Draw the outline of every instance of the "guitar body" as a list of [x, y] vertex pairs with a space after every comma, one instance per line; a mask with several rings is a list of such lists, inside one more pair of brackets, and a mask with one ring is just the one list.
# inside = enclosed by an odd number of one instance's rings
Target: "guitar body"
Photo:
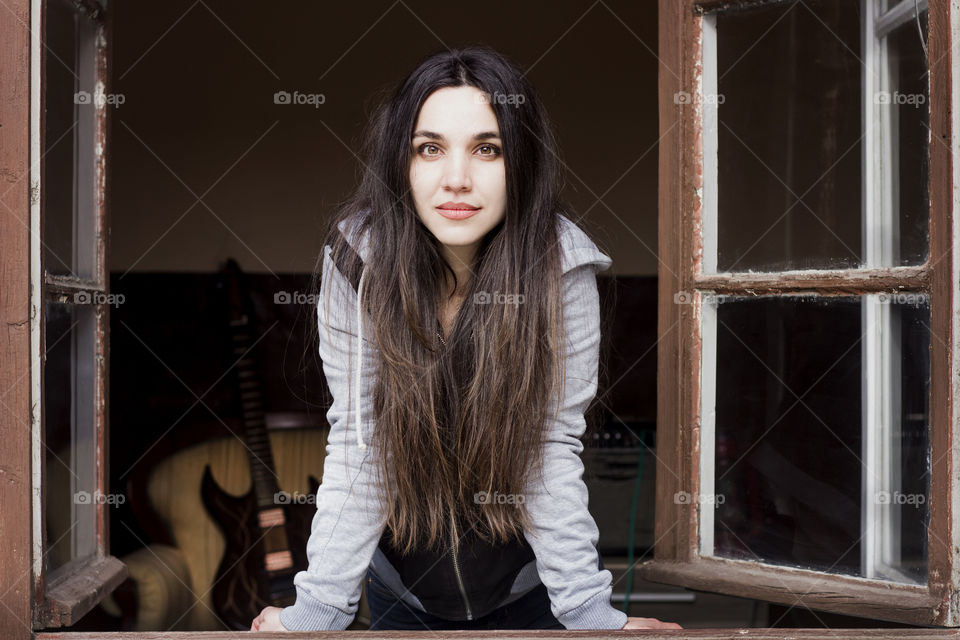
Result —
[[[291, 567], [269, 572], [264, 565], [267, 548], [265, 535], [272, 535], [260, 525], [258, 501], [253, 487], [243, 496], [233, 496], [222, 490], [214, 478], [210, 466], [206, 465], [202, 481], [201, 495], [204, 506], [222, 533], [225, 541], [225, 549], [214, 579], [212, 598], [217, 614], [230, 630], [249, 630], [251, 623], [264, 607], [293, 605], [296, 595], [293, 579], [297, 572], [308, 569], [306, 547], [316, 506], [313, 502], [277, 505], [277, 509], [282, 510], [286, 537], [292, 561]], [[309, 478], [309, 495], [315, 496], [320, 484], [312, 474]]]

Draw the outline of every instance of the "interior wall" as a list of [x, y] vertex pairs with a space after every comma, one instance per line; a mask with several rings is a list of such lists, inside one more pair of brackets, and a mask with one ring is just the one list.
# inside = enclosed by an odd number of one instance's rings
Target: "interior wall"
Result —
[[[360, 164], [355, 154], [375, 96], [408, 73], [423, 56], [443, 48], [483, 42], [497, 49], [525, 68], [553, 118], [568, 171], [564, 196], [603, 249], [613, 257], [612, 274], [655, 275], [657, 266], [657, 20], [654, 0], [607, 0], [603, 3], [506, 2], [499, 0], [468, 4], [429, 1], [341, 3], [270, 3], [177, 0], [150, 4], [148, 11], [132, 3], [115, 3], [112, 92], [124, 95], [112, 115], [111, 271], [215, 271], [227, 256], [235, 257], [245, 270], [255, 272], [308, 272], [314, 267], [323, 219], [355, 186]], [[320, 106], [274, 104], [277, 91], [324, 94]]]

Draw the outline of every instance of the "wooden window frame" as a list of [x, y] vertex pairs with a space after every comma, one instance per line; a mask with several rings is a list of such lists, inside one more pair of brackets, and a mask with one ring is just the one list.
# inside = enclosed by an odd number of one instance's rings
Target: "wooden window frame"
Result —
[[[128, 576], [125, 564], [109, 554], [108, 503], [94, 501], [94, 553], [90, 557], [71, 560], [48, 580], [44, 559], [49, 543], [46, 537], [45, 497], [48, 487], [45, 465], [45, 385], [44, 381], [46, 332], [45, 305], [49, 302], [73, 304], [78, 294], [87, 294], [94, 309], [93, 397], [94, 416], [93, 473], [95, 494], [107, 494], [108, 475], [109, 304], [103, 301], [109, 292], [107, 182], [109, 106], [93, 97], [89, 106], [93, 111], [91, 138], [93, 148], [80, 150], [91, 152], [95, 160], [87, 177], [93, 184], [93, 210], [81, 216], [80, 223], [92, 223], [92, 278], [48, 273], [43, 245], [43, 221], [46, 217], [44, 150], [46, 146], [46, 69], [49, 64], [63, 64], [52, 59], [46, 44], [47, 0], [30, 4], [31, 40], [31, 89], [30, 148], [31, 194], [35, 194], [30, 203], [31, 381], [32, 409], [31, 415], [32, 493], [32, 590], [37, 598], [32, 609], [32, 626], [37, 627], [70, 626], [88, 612]], [[72, 0], [76, 14], [91, 21], [97, 30], [94, 47], [94, 89], [109, 93], [108, 14], [97, 0]]]
[[[958, 57], [950, 51], [958, 32], [958, 7], [949, 0], [928, 0], [928, 58], [930, 66], [929, 256], [921, 266], [832, 270], [786, 271], [773, 274], [741, 273], [704, 274], [703, 209], [705, 131], [703, 99], [680, 105], [672, 97], [683, 91], [695, 97], [703, 90], [703, 21], [706, 11], [762, 4], [756, 0], [659, 0], [660, 102], [659, 252], [663, 264], [659, 276], [658, 307], [658, 446], [655, 557], [637, 570], [648, 580], [843, 614], [922, 625], [960, 626], [957, 588], [960, 527], [955, 522], [957, 492], [950, 479], [958, 462], [953, 447], [959, 429], [954, 409], [960, 399], [957, 345], [960, 292], [956, 261], [958, 233], [953, 186], [958, 183], [951, 151], [956, 145], [950, 106], [956, 96], [952, 73]], [[758, 562], [703, 556], [699, 552], [699, 516], [695, 501], [675, 505], [674, 496], [681, 492], [699, 496], [701, 439], [701, 316], [704, 294], [747, 295], [809, 293], [837, 296], [900, 291], [928, 292], [930, 296], [931, 347], [930, 412], [931, 467], [928, 583], [918, 586], [820, 572]], [[691, 304], [675, 304], [675, 296], [682, 291], [691, 296]]]

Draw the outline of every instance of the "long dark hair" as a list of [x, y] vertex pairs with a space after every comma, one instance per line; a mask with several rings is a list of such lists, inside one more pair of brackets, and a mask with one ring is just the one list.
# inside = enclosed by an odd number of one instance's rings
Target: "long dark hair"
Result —
[[[376, 424], [371, 445], [377, 454], [377, 473], [390, 542], [399, 549], [440, 548], [451, 528], [469, 527], [485, 539], [504, 542], [530, 527], [529, 515], [521, 497], [527, 483], [541, 475], [544, 432], [562, 402], [564, 336], [561, 312], [561, 262], [558, 213], [568, 213], [558, 196], [563, 182], [555, 139], [541, 101], [522, 72], [502, 55], [482, 45], [428, 55], [375, 110], [364, 144], [364, 168], [359, 187], [328, 220], [325, 240], [338, 264], [346, 264], [344, 276], [356, 282], [363, 266], [353, 256], [337, 226], [348, 218], [360, 234], [369, 232], [369, 249], [362, 303], [379, 354], [373, 396]], [[485, 236], [478, 251], [466, 297], [444, 348], [436, 334], [443, 286], [448, 273], [459, 291], [456, 275], [443, 258], [439, 242], [418, 218], [410, 192], [411, 135], [423, 103], [438, 88], [472, 86], [491, 96], [507, 96], [489, 101], [499, 123], [506, 177], [507, 205], [504, 219]], [[521, 304], [472, 304], [477, 294], [517, 294]], [[324, 254], [321, 250], [311, 289], [319, 294]], [[476, 499], [478, 492], [501, 498]]]

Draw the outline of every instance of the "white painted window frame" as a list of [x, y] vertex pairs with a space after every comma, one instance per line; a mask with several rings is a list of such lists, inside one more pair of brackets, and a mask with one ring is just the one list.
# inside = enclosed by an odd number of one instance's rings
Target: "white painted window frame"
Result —
[[[910, 583], [915, 581], [895, 568], [900, 559], [901, 509], [894, 499], [900, 487], [901, 379], [900, 371], [901, 353], [900, 344], [901, 316], [899, 307], [880, 294], [867, 294], [862, 302], [863, 349], [862, 418], [863, 422], [861, 527], [864, 535], [861, 547], [861, 566], [864, 577]], [[862, 15], [867, 17], [862, 26], [862, 84], [864, 137], [862, 146], [863, 174], [862, 190], [864, 254], [864, 268], [884, 268], [899, 265], [899, 230], [898, 111], [889, 104], [881, 104], [875, 96], [895, 90], [893, 62], [888, 53], [888, 36], [895, 29], [916, 19], [915, 10], [927, 10], [927, 0], [903, 0], [888, 10], [886, 0], [861, 0]]]

